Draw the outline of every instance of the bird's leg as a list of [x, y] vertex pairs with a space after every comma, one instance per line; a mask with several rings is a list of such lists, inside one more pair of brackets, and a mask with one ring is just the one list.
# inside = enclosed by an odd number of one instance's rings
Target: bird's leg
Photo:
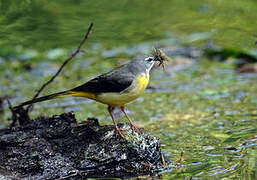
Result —
[[123, 106], [121, 107], [120, 108], [122, 112], [123, 112], [125, 116], [128, 120], [130, 124], [130, 128], [133, 130], [135, 130], [139, 135], [140, 133], [140, 132], [138, 128], [134, 125], [128, 116], [125, 111], [125, 107]]
[[117, 124], [112, 113], [113, 113], [113, 110], [114, 108], [110, 106], [108, 106], [108, 111], [112, 119], [114, 125], [115, 131], [115, 133], [117, 133], [123, 138], [125, 138], [123, 134], [121, 132], [122, 129], [118, 128]]

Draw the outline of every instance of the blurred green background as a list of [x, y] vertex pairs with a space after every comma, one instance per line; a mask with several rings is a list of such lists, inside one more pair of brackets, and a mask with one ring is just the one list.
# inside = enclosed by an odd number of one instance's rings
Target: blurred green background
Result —
[[232, 0], [228, 1], [222, 0], [196, 0], [192, 1], [182, 0], [164, 0], [160, 1], [148, 0], [114, 0], [111, 2], [107, 0], [98, 1], [90, 0], [57, 0], [53, 1], [47, 0], [13, 0], [11, 1], [1, 0], [0, 22], [1, 30], [0, 28], [1, 47], [12, 47], [19, 45], [28, 48], [36, 48], [42, 50], [46, 50], [50, 48], [63, 47], [69, 48], [77, 45], [88, 24], [93, 21], [95, 23], [94, 36], [90, 37], [90, 42], [95, 42], [100, 43], [106, 47], [111, 48], [119, 46], [152, 40], [157, 40], [164, 39], [171, 36], [180, 37], [197, 32], [214, 32], [213, 38], [219, 44], [223, 46], [229, 46], [245, 48], [253, 48], [257, 36], [256, 29], [257, 9], [255, 0], [244, 0], [246, 1]]
[[[150, 87], [142, 97], [128, 105], [129, 113], [139, 127], [144, 127], [146, 132], [153, 134], [161, 139], [163, 149], [171, 161], [168, 171], [162, 174], [163, 179], [226, 179], [257, 179], [256, 157], [257, 121], [257, 78], [256, 73], [237, 73], [235, 59], [229, 58], [222, 61], [215, 61], [200, 54], [211, 40], [217, 47], [234, 49], [256, 55], [257, 25], [257, 0], [196, 0], [192, 1], [180, 0], [114, 0], [110, 1], [104, 0], [99, 1], [87, 0], [0, 0], [0, 129], [8, 126], [11, 115], [7, 107], [6, 98], [8, 97], [14, 105], [31, 98], [39, 87], [54, 74], [63, 61], [73, 52], [85, 34], [90, 22], [94, 22], [93, 32], [83, 48], [83, 52], [71, 61], [57, 79], [44, 90], [43, 95], [60, 91], [74, 87], [129, 60], [138, 54], [149, 54], [155, 45], [167, 50], [172, 57], [172, 61], [168, 64], [165, 72], [156, 68], [152, 73]], [[36, 104], [34, 109], [30, 114], [32, 118], [42, 115], [48, 116], [69, 111], [74, 111], [78, 120], [82, 121], [89, 117], [96, 117], [100, 119], [101, 124], [112, 124], [104, 105], [95, 102], [77, 98], [66, 98]], [[174, 167], [182, 150], [185, 153], [181, 168]], [[186, 54], [190, 52], [197, 55], [193, 57]], [[171, 52], [180, 52], [178, 56]], [[185, 48], [191, 46], [193, 50]]]

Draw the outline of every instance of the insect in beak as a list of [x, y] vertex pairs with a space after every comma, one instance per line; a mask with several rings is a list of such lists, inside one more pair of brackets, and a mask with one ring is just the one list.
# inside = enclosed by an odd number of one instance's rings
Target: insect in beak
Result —
[[162, 66], [162, 67], [164, 71], [165, 65], [165, 61], [168, 61], [169, 58], [168, 57], [161, 49], [154, 49], [154, 54], [153, 52], [154, 60], [159, 62], [158, 66]]

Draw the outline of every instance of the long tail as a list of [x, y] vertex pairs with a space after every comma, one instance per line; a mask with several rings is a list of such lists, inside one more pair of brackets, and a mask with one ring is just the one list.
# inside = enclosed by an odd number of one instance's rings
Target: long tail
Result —
[[14, 107], [14, 109], [16, 109], [21, 107], [27, 105], [39, 102], [48, 100], [56, 98], [63, 97], [71, 96], [74, 94], [70, 91], [64, 91], [62, 92], [56, 93], [49, 95], [37, 98], [36, 99], [24, 102], [19, 105]]

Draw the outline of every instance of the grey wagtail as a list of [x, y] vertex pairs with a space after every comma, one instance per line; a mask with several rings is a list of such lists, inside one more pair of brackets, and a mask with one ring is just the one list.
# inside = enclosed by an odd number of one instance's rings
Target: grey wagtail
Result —
[[129, 103], [139, 97], [143, 93], [147, 86], [149, 81], [149, 72], [157, 60], [162, 64], [162, 58], [159, 56], [150, 56], [145, 58], [136, 58], [126, 64], [120, 66], [85, 83], [77, 87], [70, 90], [64, 91], [41, 97], [35, 99], [30, 101], [27, 101], [13, 108], [18, 108], [26, 105], [56, 98], [71, 96], [88, 98], [108, 105], [108, 111], [112, 119], [115, 128], [115, 132], [124, 138], [124, 136], [121, 132], [122, 129], [118, 127], [113, 115], [113, 111], [115, 107], [120, 108], [123, 113], [128, 120], [130, 124], [130, 128], [138, 133], [140, 133], [139, 129], [134, 125], [128, 116], [125, 111], [125, 104]]

